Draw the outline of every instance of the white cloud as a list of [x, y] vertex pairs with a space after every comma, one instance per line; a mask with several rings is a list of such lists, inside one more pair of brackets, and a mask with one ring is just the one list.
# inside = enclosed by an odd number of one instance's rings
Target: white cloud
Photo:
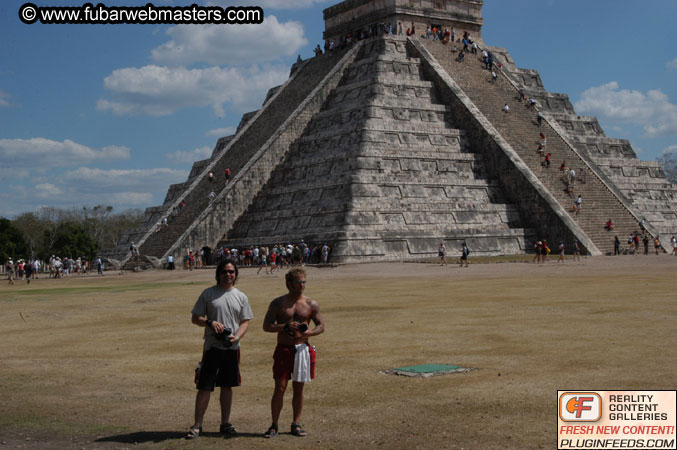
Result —
[[212, 136], [220, 138], [222, 137], [234, 135], [236, 132], [236, 128], [234, 127], [224, 127], [226, 128], [222, 128], [214, 129], [210, 130], [205, 133], [206, 136]]
[[260, 107], [269, 88], [280, 84], [288, 78], [288, 68], [279, 66], [240, 68], [227, 68], [211, 67], [203, 69], [190, 69], [183, 67], [172, 68], [153, 65], [137, 68], [125, 68], [116, 70], [104, 80], [104, 87], [112, 92], [113, 100], [99, 99], [97, 106], [99, 110], [110, 111], [117, 115], [140, 115], [163, 116], [170, 115], [182, 108], [211, 106], [217, 116], [222, 117], [224, 113], [224, 105], [229, 102], [239, 111], [243, 112]]
[[610, 130], [619, 135], [622, 135], [626, 133], [627, 131], [627, 129], [622, 126], [618, 125], [613, 125], [609, 127]]
[[128, 192], [120, 192], [108, 196], [109, 202], [113, 204], [119, 204], [128, 205], [125, 207], [149, 207], [152, 203], [153, 195], [150, 193]]
[[666, 63], [666, 67], [670, 70], [677, 70], [677, 58], [674, 59]]
[[[287, 80], [290, 68], [285, 64], [250, 65], [278, 60], [282, 57], [295, 55], [301, 47], [308, 45], [301, 22], [290, 21], [282, 23], [273, 15], [266, 17], [262, 25], [177, 25], [166, 30], [171, 40], [151, 51], [154, 64], [138, 68], [121, 68], [114, 71], [104, 79], [104, 88], [110, 92], [110, 97], [98, 99], [97, 108], [101, 111], [109, 111], [116, 115], [136, 115], [167, 116], [185, 108], [198, 108], [211, 107], [217, 116], [223, 117], [225, 106], [230, 104], [238, 114], [259, 108], [268, 89]], [[190, 68], [194, 63], [208, 64], [210, 67]]]
[[143, 208], [160, 204], [169, 186], [187, 180], [188, 171], [162, 168], [119, 170], [106, 170], [94, 168], [81, 167], [64, 173], [54, 174], [50, 173], [34, 177], [33, 184], [14, 183], [8, 188], [0, 190], [0, 216], [11, 217], [26, 211], [33, 211], [42, 206], [49, 206], [68, 209], [69, 208], [103, 204], [112, 206], [119, 211], [131, 208]]
[[86, 146], [67, 139], [61, 142], [43, 138], [32, 138], [30, 139], [0, 139], [0, 164], [3, 168], [3, 172], [15, 177], [28, 174], [28, 171], [39, 169], [44, 170], [55, 167], [63, 167], [92, 162], [129, 160], [131, 151], [126, 147], [116, 146], [109, 146], [97, 149]]
[[661, 155], [664, 156], [668, 156], [677, 158], [677, 145], [672, 145], [663, 150], [663, 151]]
[[14, 181], [26, 178], [31, 174], [31, 171], [26, 168], [6, 167], [6, 162], [0, 157], [0, 182], [3, 182], [7, 180]]
[[67, 172], [59, 178], [57, 182], [66, 187], [90, 186], [93, 191], [105, 191], [110, 193], [131, 192], [139, 191], [144, 192], [155, 191], [159, 189], [166, 189], [170, 184], [185, 181], [188, 175], [187, 171], [164, 168], [140, 169], [124, 169], [106, 170], [95, 168], [82, 167]]
[[301, 9], [310, 7], [316, 4], [326, 4], [328, 6], [337, 2], [334, 0], [243, 0], [239, 1], [227, 0], [211, 0], [207, 2], [210, 5], [216, 5], [224, 7], [231, 6], [259, 6], [265, 9], [275, 9], [279, 10], [286, 9]]
[[267, 16], [262, 24], [230, 25], [177, 25], [166, 30], [172, 40], [152, 50], [152, 59], [158, 64], [174, 66], [189, 66], [195, 63], [205, 63], [218, 66], [251, 64], [278, 60], [284, 56], [295, 56], [300, 48], [308, 44], [302, 23], [293, 21], [280, 23], [275, 16]]
[[0, 89], [0, 107], [7, 107], [11, 106], [9, 101], [10, 95], [6, 92]]
[[186, 164], [191, 164], [196, 161], [207, 159], [211, 156], [212, 152], [212, 148], [206, 146], [202, 146], [204, 147], [197, 148], [191, 151], [178, 151], [167, 155], [167, 158], [171, 161], [175, 163]]
[[644, 127], [644, 132], [647, 137], [656, 137], [677, 134], [677, 105], [670, 103], [668, 96], [659, 90], [651, 90], [645, 93], [640, 91], [626, 90], [619, 89], [619, 84], [614, 81], [601, 86], [591, 88], [583, 92], [579, 101], [575, 103], [575, 107], [579, 112], [594, 115], [603, 120], [611, 122], [617, 122], [640, 125]]
[[78, 208], [85, 206], [91, 206], [103, 204], [113, 206], [116, 211], [121, 211], [132, 208], [138, 208], [143, 209], [153, 205], [153, 193], [145, 192], [111, 192], [88, 190], [84, 191], [71, 188], [64, 190], [58, 186], [48, 183], [44, 183], [27, 190], [9, 194], [0, 194], [0, 201], [2, 205], [0, 217], [13, 217], [27, 211], [34, 211], [42, 207], [53, 207], [65, 209]]
[[657, 159], [660, 163], [669, 180], [673, 183], [677, 184], [677, 145], [671, 145], [665, 149]]
[[50, 198], [62, 195], [63, 191], [59, 188], [53, 184], [49, 183], [40, 183], [35, 186], [33, 192], [38, 198], [43, 199]]

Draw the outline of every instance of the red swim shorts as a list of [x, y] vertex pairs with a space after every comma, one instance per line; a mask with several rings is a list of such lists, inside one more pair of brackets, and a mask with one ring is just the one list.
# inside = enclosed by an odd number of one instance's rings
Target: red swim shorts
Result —
[[[288, 380], [292, 378], [294, 367], [296, 347], [292, 345], [277, 345], [273, 357], [274, 361], [273, 370], [273, 379], [286, 379]], [[311, 379], [314, 379], [315, 375], [316, 352], [313, 346], [308, 346], [308, 349], [310, 357], [310, 367]]]

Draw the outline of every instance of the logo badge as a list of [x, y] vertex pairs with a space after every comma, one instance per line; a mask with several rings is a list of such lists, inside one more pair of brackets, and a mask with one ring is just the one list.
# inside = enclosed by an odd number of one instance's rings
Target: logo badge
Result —
[[599, 394], [595, 392], [565, 392], [559, 396], [559, 415], [561, 420], [565, 422], [595, 422], [601, 419], [602, 411], [602, 400]]

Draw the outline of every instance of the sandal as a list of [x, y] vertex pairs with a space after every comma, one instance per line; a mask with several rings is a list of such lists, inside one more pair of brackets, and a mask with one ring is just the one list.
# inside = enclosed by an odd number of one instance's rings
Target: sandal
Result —
[[307, 435], [306, 431], [302, 429], [301, 425], [295, 422], [291, 424], [291, 434], [298, 437], [303, 437], [307, 436]]
[[185, 439], [192, 440], [197, 439], [200, 435], [202, 432], [202, 427], [194, 426], [192, 426], [189, 430], [189, 431], [185, 437]]
[[232, 424], [228, 423], [222, 423], [220, 426], [219, 432], [223, 435], [229, 437], [236, 436], [237, 432], [235, 428]]
[[273, 424], [272, 423], [268, 430], [264, 433], [264, 437], [267, 438], [271, 438], [275, 437], [278, 433], [278, 429], [277, 425]]

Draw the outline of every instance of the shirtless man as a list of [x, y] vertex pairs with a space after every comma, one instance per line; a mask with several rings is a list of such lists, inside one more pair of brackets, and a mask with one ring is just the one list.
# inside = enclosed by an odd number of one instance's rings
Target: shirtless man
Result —
[[[263, 436], [273, 438], [278, 432], [278, 422], [283, 405], [285, 392], [289, 380], [292, 379], [293, 395], [293, 421], [291, 425], [291, 434], [300, 437], [307, 435], [299, 423], [303, 406], [303, 391], [305, 383], [314, 378], [315, 358], [315, 349], [308, 342], [309, 337], [318, 335], [324, 332], [324, 325], [318, 303], [304, 295], [306, 283], [306, 272], [300, 268], [293, 268], [286, 275], [287, 294], [272, 300], [264, 320], [263, 327], [265, 332], [277, 333], [277, 346], [274, 353], [273, 376], [275, 380], [275, 387], [271, 402], [272, 424]], [[310, 329], [309, 324], [312, 319], [315, 327]]]

